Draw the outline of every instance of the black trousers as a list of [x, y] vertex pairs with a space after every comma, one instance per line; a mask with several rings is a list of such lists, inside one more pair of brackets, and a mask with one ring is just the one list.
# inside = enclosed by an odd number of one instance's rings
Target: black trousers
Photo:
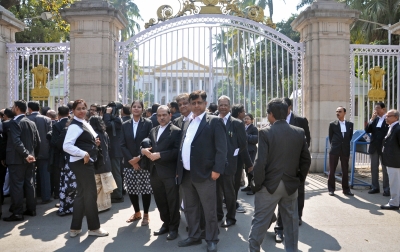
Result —
[[8, 165], [9, 170], [10, 182], [10, 191], [11, 201], [13, 208], [13, 213], [16, 215], [22, 215], [24, 210], [23, 209], [24, 193], [25, 191], [26, 202], [26, 206], [27, 210], [32, 211], [36, 211], [35, 193], [34, 182], [34, 170], [35, 164], [33, 163], [28, 164]]
[[158, 175], [155, 167], [153, 167], [150, 177], [150, 183], [153, 190], [154, 198], [158, 209], [160, 214], [160, 217], [163, 222], [163, 226], [169, 229], [169, 231], [177, 231], [179, 226], [180, 221], [179, 202], [179, 187], [180, 186], [176, 185], [175, 177], [169, 178], [160, 178]]
[[340, 158], [342, 170], [342, 188], [343, 192], [349, 192], [350, 190], [348, 181], [349, 157], [350, 156], [329, 154], [329, 167], [328, 186], [328, 190], [331, 191], [335, 191], [335, 174], [339, 159]]
[[223, 198], [225, 198], [225, 201], [227, 209], [226, 219], [232, 220], [232, 221], [236, 222], [236, 196], [234, 186], [234, 175], [227, 175], [221, 174], [219, 178], [217, 180], [217, 215], [218, 219], [222, 219], [224, 215], [223, 208]]
[[73, 205], [73, 215], [71, 225], [71, 229], [76, 230], [80, 230], [82, 226], [82, 221], [84, 216], [86, 216], [88, 228], [90, 230], [95, 230], [100, 228], [100, 223], [98, 215], [97, 200], [97, 190], [96, 186], [95, 177], [94, 166], [92, 162], [85, 164], [83, 163], [83, 159], [74, 162], [70, 162], [69, 165], [70, 169], [72, 170], [76, 177], [77, 185], [77, 193]]
[[60, 188], [61, 168], [56, 165], [52, 165], [51, 170], [51, 193], [52, 193], [54, 197], [59, 197], [60, 189]]
[[2, 213], [2, 207], [1, 207], [4, 201], [4, 193], [3, 189], [5, 181], [5, 179], [7, 168], [0, 163], [0, 216]]
[[234, 187], [236, 199], [237, 201], [238, 195], [238, 191], [239, 193], [241, 179], [243, 171], [244, 164], [240, 156], [238, 156], [237, 161], [237, 168], [236, 172], [234, 176]]
[[186, 220], [188, 225], [188, 236], [196, 239], [200, 239], [201, 231], [200, 223], [201, 221], [201, 206], [203, 209], [206, 223], [205, 232], [205, 240], [208, 241], [218, 242], [218, 232], [219, 232], [217, 219], [216, 206], [216, 181], [212, 180], [211, 177], [201, 182], [192, 182], [189, 171], [184, 170], [184, 172], [181, 185], [184, 192], [183, 196]]

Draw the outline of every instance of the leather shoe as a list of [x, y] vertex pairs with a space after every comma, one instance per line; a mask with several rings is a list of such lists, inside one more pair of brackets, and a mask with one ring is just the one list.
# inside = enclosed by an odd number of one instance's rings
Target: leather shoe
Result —
[[167, 233], [169, 232], [167, 231], [169, 231], [167, 227], [162, 226], [159, 230], [153, 232], [154, 235], [156, 236], [161, 235]]
[[399, 206], [395, 206], [388, 204], [384, 205], [381, 205], [380, 208], [386, 210], [399, 210]]
[[178, 242], [178, 246], [181, 247], [189, 247], [187, 246], [197, 245], [202, 243], [202, 240], [201, 239], [197, 239], [189, 237], [184, 240]]
[[333, 191], [329, 191], [329, 196], [334, 196], [334, 192]]
[[276, 243], [282, 243], [284, 238], [282, 233], [279, 232], [275, 234], [275, 239]]
[[354, 194], [350, 191], [346, 192], [343, 192], [344, 195], [350, 196], [354, 196]]
[[23, 212], [23, 215], [36, 216], [36, 211], [31, 211], [27, 210]]
[[15, 221], [23, 221], [24, 219], [23, 215], [18, 215], [12, 214], [11, 216], [4, 218], [3, 219], [3, 220], [8, 222]]
[[368, 194], [373, 194], [380, 193], [380, 190], [378, 189], [372, 189], [368, 191]]
[[217, 250], [217, 244], [214, 242], [208, 242], [207, 248], [207, 252], [216, 252]]
[[383, 194], [383, 196], [390, 196], [390, 192], [386, 191], [384, 191]]
[[170, 231], [167, 236], [167, 240], [173, 240], [177, 238], [178, 234], [178, 232], [176, 231]]
[[232, 220], [227, 219], [227, 220], [224, 221], [221, 225], [221, 227], [228, 227], [234, 225], [235, 225], [236, 222]]

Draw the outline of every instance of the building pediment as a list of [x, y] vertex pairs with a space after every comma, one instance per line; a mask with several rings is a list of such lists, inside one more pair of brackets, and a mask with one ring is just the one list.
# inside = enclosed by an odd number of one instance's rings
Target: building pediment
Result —
[[201, 64], [188, 58], [184, 57], [183, 57], [176, 60], [175, 60], [163, 65], [155, 67], [154, 70], [155, 73], [161, 73], [165, 72], [174, 73], [208, 73], [209, 71], [209, 67]]

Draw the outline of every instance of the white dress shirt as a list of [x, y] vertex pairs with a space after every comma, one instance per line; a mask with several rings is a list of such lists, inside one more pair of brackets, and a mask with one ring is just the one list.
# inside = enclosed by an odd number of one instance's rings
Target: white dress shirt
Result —
[[187, 129], [184, 141], [182, 147], [182, 152], [181, 156], [182, 158], [183, 166], [186, 170], [190, 170], [190, 166], [191, 146], [192, 142], [195, 136], [199, 126], [205, 114], [205, 112], [202, 113], [202, 114], [196, 117], [195, 118], [193, 113], [191, 119], [191, 121]]
[[346, 128], [345, 121], [341, 121], [339, 120], [340, 127], [341, 129], [342, 135], [344, 138], [344, 133], [346, 132]]
[[137, 128], [140, 120], [140, 119], [136, 122], [132, 117], [133, 132], [134, 136], [135, 139], [136, 137]]
[[399, 123], [400, 122], [396, 121], [394, 122], [391, 124], [390, 124], [388, 132], [386, 136], [390, 135], [391, 129], [392, 131], [393, 126]]
[[12, 119], [14, 120], [18, 120], [16, 119], [18, 118], [24, 115], [25, 114], [21, 114], [16, 116]]
[[290, 112], [286, 119], [286, 121], [289, 125], [290, 124], [290, 120], [292, 113], [293, 112]]
[[161, 126], [161, 124], [158, 130], [156, 142], [157, 140], [157, 143], [161, 135], [169, 124], [170, 124], [170, 122], [168, 123], [164, 126]]
[[[63, 145], [63, 150], [69, 154], [71, 155], [70, 158], [70, 162], [75, 162], [79, 160], [84, 158], [86, 152], [75, 146], [75, 143], [78, 137], [83, 133], [83, 129], [77, 125], [75, 124], [71, 124], [68, 128]], [[78, 121], [83, 123], [88, 129], [95, 139], [97, 135], [89, 123], [88, 123], [84, 120], [78, 118], [74, 116], [74, 119]]]
[[188, 120], [190, 120], [190, 117], [191, 119], [193, 114], [191, 111], [190, 114], [186, 117], [183, 118], [183, 120], [184, 122]]
[[385, 113], [382, 117], [379, 117], [379, 120], [376, 127], [379, 128], [381, 128], [384, 121], [385, 121], [386, 115]]
[[221, 114], [220, 116], [223, 120], [225, 125], [226, 125], [229, 118], [231, 114], [230, 111], [225, 117], [221, 117]]

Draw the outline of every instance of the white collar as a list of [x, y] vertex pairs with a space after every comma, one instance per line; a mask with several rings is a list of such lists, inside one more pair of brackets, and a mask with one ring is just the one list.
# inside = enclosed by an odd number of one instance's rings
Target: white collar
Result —
[[78, 121], [78, 122], [82, 122], [82, 123], [86, 122], [86, 121], [75, 116], [74, 115], [74, 119]]
[[25, 114], [20, 114], [16, 116], [12, 119], [15, 120], [20, 117], [24, 115]]
[[196, 117], [195, 116], [192, 112], [190, 119], [192, 120], [196, 118], [199, 118], [200, 120], [200, 122], [203, 118], [206, 112], [204, 111], [203, 113]]
[[391, 128], [395, 125], [399, 123], [399, 121], [396, 121], [392, 123], [392, 125], [391, 123], [389, 127]]

